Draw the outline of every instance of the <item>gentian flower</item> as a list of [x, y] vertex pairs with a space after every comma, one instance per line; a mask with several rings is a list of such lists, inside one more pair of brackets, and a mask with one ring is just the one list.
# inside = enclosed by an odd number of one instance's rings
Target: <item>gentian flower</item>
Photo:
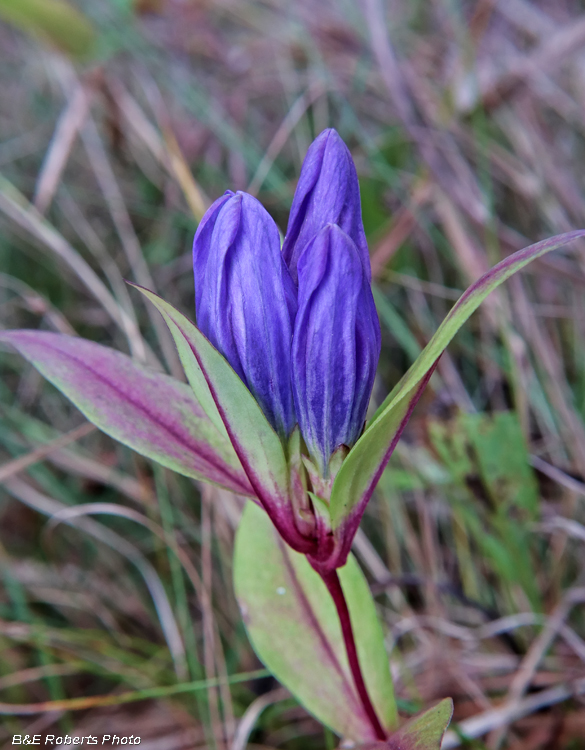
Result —
[[193, 253], [197, 326], [222, 353], [257, 400], [271, 425], [283, 439], [289, 436], [297, 419], [302, 437], [321, 476], [328, 477], [330, 456], [341, 446], [352, 446], [362, 431], [380, 350], [380, 331], [370, 286], [371, 271], [361, 216], [357, 176], [349, 151], [335, 131], [327, 130], [318, 137], [307, 154], [293, 202], [287, 235], [281, 253], [276, 225], [258, 201], [245, 193], [226, 193], [209, 208], [194, 238]]
[[[334, 716], [334, 724], [344, 732], [349, 725], [357, 739], [385, 739], [384, 747], [405, 746], [437, 747], [452, 712], [447, 700], [389, 738], [386, 731], [395, 719], [390, 676], [379, 672], [380, 651], [369, 651], [367, 681], [362, 671], [343, 584], [336, 570], [344, 566], [365, 508], [420, 397], [449, 341], [490, 291], [535, 258], [585, 236], [585, 229], [545, 240], [509, 256], [475, 282], [457, 302], [416, 361], [363, 429], [380, 350], [380, 329], [370, 286], [371, 271], [361, 216], [357, 176], [349, 151], [334, 130], [322, 132], [310, 148], [302, 169], [282, 250], [276, 225], [258, 201], [245, 193], [229, 191], [212, 205], [197, 230], [193, 248], [197, 326], [153, 292], [138, 287], [163, 315], [176, 344], [189, 384], [143, 366], [122, 353], [80, 338], [42, 331], [0, 331], [0, 341], [11, 343], [97, 427], [134, 450], [187, 477], [212, 483], [258, 503], [286, 544], [304, 556], [323, 581], [336, 607], [355, 694], [317, 619], [308, 616], [303, 582], [294, 574], [295, 564], [280, 545], [271, 545], [285, 578], [293, 580], [301, 615], [289, 632], [297, 635], [284, 659], [276, 659], [275, 673], [284, 683], [310, 653], [324, 653], [333, 666], [325, 681], [341, 700], [340, 714], [354, 713], [351, 722]], [[237, 555], [235, 566], [240, 582], [252, 580], [241, 606], [258, 637], [258, 653], [271, 663], [275, 650], [270, 616], [278, 609], [270, 577], [255, 587], [270, 559], [250, 566], [250, 555]], [[246, 514], [261, 535], [250, 535], [250, 524], [240, 544], [253, 550], [266, 536], [250, 503]], [[293, 598], [283, 597], [278, 622], [289, 622]], [[355, 603], [366, 601], [354, 586], [358, 581], [348, 567]], [[292, 679], [302, 699], [307, 679]], [[304, 650], [304, 630], [318, 647]], [[370, 615], [366, 615], [367, 640], [374, 634]], [[322, 715], [330, 721], [331, 711], [321, 705]], [[361, 592], [368, 596], [367, 582], [361, 581]], [[295, 653], [300, 642], [305, 656]], [[275, 594], [288, 594], [280, 585]]]
[[305, 158], [293, 200], [286, 235], [283, 246], [283, 254], [294, 280], [297, 281], [297, 265], [301, 254], [306, 246], [327, 223], [337, 225], [351, 238], [357, 246], [367, 280], [372, 280], [368, 249], [362, 222], [358, 179], [353, 161], [348, 148], [334, 129], [327, 129], [320, 134], [311, 145]]
[[349, 236], [337, 224], [327, 224], [305, 247], [298, 260], [299, 304], [292, 344], [292, 379], [296, 411], [303, 438], [322, 475], [327, 476], [329, 459], [338, 447], [353, 445], [362, 431], [380, 351], [380, 329], [370, 286], [358, 248]]
[[363, 512], [415, 406], [449, 340], [490, 291], [531, 260], [584, 234], [578, 231], [544, 241], [511, 256], [483, 276], [462, 296], [424, 351], [363, 429], [380, 350], [380, 329], [370, 287], [371, 269], [361, 216], [358, 180], [349, 150], [334, 130], [326, 130], [312, 143], [303, 164], [282, 249], [276, 224], [253, 196], [228, 191], [211, 206], [197, 229], [193, 249], [197, 326], [151, 291], [140, 289], [165, 317], [190, 385], [151, 371], [123, 355], [93, 343], [43, 331], [0, 331], [0, 339], [12, 344], [99, 428], [141, 453], [192, 478], [205, 480], [253, 499], [264, 508], [282, 538], [324, 576], [344, 565]]
[[193, 247], [197, 323], [200, 330], [226, 358], [257, 400], [269, 422], [282, 438], [289, 437], [295, 423], [290, 373], [291, 369], [290, 347], [297, 304], [295, 287], [281, 253], [278, 229], [268, 213], [256, 199], [242, 192], [235, 194], [228, 192], [212, 205], [201, 222], [195, 237]]

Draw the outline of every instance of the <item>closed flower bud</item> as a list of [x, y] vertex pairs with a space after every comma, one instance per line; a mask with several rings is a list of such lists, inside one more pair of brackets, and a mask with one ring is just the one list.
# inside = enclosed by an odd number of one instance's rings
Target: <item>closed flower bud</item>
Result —
[[286, 237], [283, 246], [283, 254], [294, 280], [297, 281], [297, 265], [304, 248], [326, 224], [337, 224], [353, 241], [357, 247], [367, 279], [371, 279], [369, 255], [362, 221], [358, 179], [351, 155], [346, 145], [334, 129], [329, 129], [322, 132], [311, 145], [305, 158], [291, 208]]
[[268, 213], [256, 199], [242, 192], [221, 197], [209, 210], [195, 238], [193, 250], [196, 296], [196, 313], [198, 327], [225, 357], [255, 397], [270, 423], [282, 437], [289, 436], [295, 422], [290, 376], [291, 366], [290, 347], [296, 309], [296, 290], [281, 254], [278, 229]]
[[362, 431], [379, 356], [381, 343], [380, 329], [369, 281], [359, 249], [349, 236], [338, 226], [330, 224], [322, 229], [305, 248], [298, 261], [298, 309], [294, 330], [292, 350], [293, 389], [296, 414], [305, 443], [323, 476], [327, 476], [330, 457], [340, 445], [352, 446]]
[[204, 278], [208, 259], [211, 247], [211, 240], [216, 220], [218, 215], [222, 208], [229, 199], [234, 196], [233, 191], [228, 190], [210, 206], [200, 222], [195, 235], [193, 245], [193, 262], [195, 286], [195, 291], [196, 309], [198, 306], [198, 297], [203, 291], [205, 287]]

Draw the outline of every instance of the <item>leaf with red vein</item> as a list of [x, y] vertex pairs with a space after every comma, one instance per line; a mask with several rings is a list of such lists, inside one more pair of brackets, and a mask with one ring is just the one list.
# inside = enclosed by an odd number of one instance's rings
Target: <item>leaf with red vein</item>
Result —
[[314, 550], [313, 541], [305, 539], [299, 532], [291, 509], [289, 482], [289, 469], [282, 443], [249, 390], [223, 356], [213, 346], [194, 324], [171, 305], [152, 292], [137, 285], [132, 284], [154, 304], [162, 315], [172, 334], [184, 368], [196, 396], [212, 417], [217, 411], [258, 498], [281, 534], [294, 549], [304, 552]]
[[338, 555], [338, 563], [343, 564], [343, 556], [350, 548], [351, 540], [366, 506], [400, 435], [429, 378], [440, 357], [453, 337], [470, 316], [493, 290], [533, 260], [549, 252], [564, 246], [577, 239], [585, 237], [585, 230], [578, 230], [547, 239], [523, 249], [506, 258], [483, 275], [463, 293], [416, 361], [379, 408], [361, 436], [348, 455], [335, 479], [330, 502], [332, 523], [337, 536], [345, 542], [342, 553]]
[[90, 421], [106, 433], [145, 456], [183, 475], [210, 482], [240, 494], [253, 496], [254, 492], [227, 437], [213, 425], [188, 386], [166, 375], [151, 371], [137, 364], [124, 354], [81, 338], [34, 330], [2, 331], [0, 340], [12, 344], [38, 371], [67, 396]]
[[[248, 502], [237, 532], [234, 557], [234, 584], [243, 619], [256, 653], [277, 679], [291, 691], [309, 712], [340, 735], [358, 741], [375, 739], [375, 733], [358, 696], [350, 670], [336, 609], [320, 576], [312, 569], [305, 556], [294, 552], [281, 542], [264, 511]], [[339, 570], [339, 577], [350, 612], [361, 669], [368, 692], [381, 723], [387, 729], [395, 728], [397, 717], [388, 657], [385, 650], [382, 629], [377, 618], [375, 605], [366, 580], [354, 558], [350, 557], [347, 565]]]

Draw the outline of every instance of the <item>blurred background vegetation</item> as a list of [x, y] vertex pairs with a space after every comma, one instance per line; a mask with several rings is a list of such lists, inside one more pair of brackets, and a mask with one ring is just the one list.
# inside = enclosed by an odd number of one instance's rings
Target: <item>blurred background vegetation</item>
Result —
[[[379, 403], [412, 362], [462, 290], [498, 260], [529, 243], [585, 224], [585, 14], [578, 0], [296, 0], [25, 0], [0, 0], [0, 326], [40, 328], [88, 337], [182, 377], [173, 346], [161, 322], [122, 279], [141, 282], [193, 317], [190, 244], [202, 211], [227, 188], [248, 190], [262, 200], [283, 231], [303, 156], [311, 140], [325, 127], [335, 127], [349, 145], [357, 165], [384, 343], [373, 401]], [[539, 260], [488, 300], [449, 347], [369, 507], [354, 549], [376, 596], [403, 716], [450, 694], [455, 700], [455, 722], [444, 747], [576, 750], [585, 746], [585, 247]], [[232, 546], [241, 501], [163, 470], [99, 433], [19, 356], [0, 352], [0, 747], [10, 747], [13, 733], [139, 734], [148, 750], [275, 748], [321, 750], [337, 742], [262, 670], [246, 638], [230, 583]]]

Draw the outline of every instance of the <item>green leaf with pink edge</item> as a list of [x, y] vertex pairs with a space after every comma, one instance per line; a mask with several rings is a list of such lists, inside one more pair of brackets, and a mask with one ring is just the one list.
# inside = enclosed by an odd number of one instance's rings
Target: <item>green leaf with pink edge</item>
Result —
[[449, 724], [453, 713], [453, 701], [448, 698], [443, 700], [432, 708], [413, 718], [397, 731], [391, 735], [387, 741], [370, 743], [357, 746], [354, 750], [440, 750], [442, 739]]
[[[483, 275], [463, 293], [420, 355], [373, 416], [364, 433], [351, 450], [338, 473], [333, 486], [330, 503], [332, 523], [334, 530], [349, 526], [356, 529], [367, 503], [390, 457], [406, 423], [440, 357], [453, 337], [486, 297], [501, 284], [530, 262], [579, 238], [585, 237], [585, 230], [579, 230], [551, 238], [527, 247], [506, 258]], [[351, 534], [344, 534], [348, 539]]]
[[[349, 668], [336, 609], [323, 582], [304, 557], [283, 544], [263, 510], [248, 502], [236, 535], [234, 559], [234, 579], [236, 595], [251, 642], [259, 658], [281, 683], [289, 689], [309, 712], [339, 735], [357, 741], [373, 740], [375, 736], [357, 695]], [[389, 731], [397, 726], [397, 715], [392, 683], [382, 630], [367, 582], [354, 558], [350, 556], [347, 565], [338, 571], [342, 587], [347, 600], [357, 644], [358, 655], [367, 688], [380, 721]]]
[[213, 415], [214, 408], [220, 416], [225, 428], [256, 493], [265, 506], [278, 509], [287, 506], [289, 501], [289, 482], [287, 461], [280, 439], [267, 420], [253, 396], [226, 360], [212, 345], [193, 323], [168, 303], [152, 292], [132, 284], [152, 302], [162, 315], [174, 338], [184, 369], [198, 399], [205, 404], [209, 414]]
[[0, 340], [14, 346], [43, 376], [68, 397], [87, 419], [107, 434], [145, 456], [183, 475], [216, 484], [234, 492], [250, 496], [254, 494], [237, 456], [225, 433], [217, 430], [204, 412], [189, 386], [166, 375], [151, 371], [119, 352], [80, 338], [33, 330], [16, 330], [0, 332]]

